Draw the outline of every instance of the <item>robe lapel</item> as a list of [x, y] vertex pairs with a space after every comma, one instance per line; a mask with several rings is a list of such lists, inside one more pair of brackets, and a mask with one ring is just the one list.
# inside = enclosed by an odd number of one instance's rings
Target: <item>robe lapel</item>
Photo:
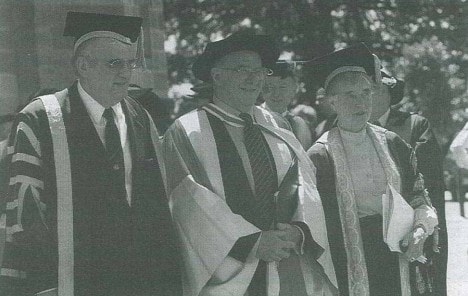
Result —
[[135, 107], [129, 99], [126, 99], [121, 102], [123, 111], [125, 115], [127, 127], [127, 133], [132, 159], [132, 207], [138, 203], [142, 205], [149, 200], [154, 200], [156, 196], [158, 200], [166, 200], [166, 196], [159, 163], [150, 136], [150, 132], [148, 129], [148, 123], [145, 125], [142, 117]]
[[145, 155], [145, 149], [146, 141], [142, 140], [142, 135], [148, 134], [143, 125], [138, 118], [137, 113], [133, 106], [129, 104], [127, 100], [123, 100], [121, 103], [123, 111], [125, 115], [125, 119], [127, 126], [127, 131], [128, 139], [130, 146], [130, 150], [132, 157], [132, 163], [134, 164], [138, 161], [143, 159]]
[[105, 148], [99, 137], [95, 127], [78, 92], [77, 83], [75, 83], [69, 89], [70, 110], [69, 117], [69, 125], [67, 128], [70, 132], [70, 137], [74, 140], [74, 144], [77, 145], [77, 151], [81, 151], [85, 154], [89, 154], [88, 156], [99, 161], [105, 159]]
[[[100, 138], [95, 127], [79, 94], [77, 87], [77, 82], [69, 88], [70, 111], [68, 120], [68, 125], [66, 125], [69, 142], [72, 170], [72, 178], [79, 184], [87, 184], [87, 186], [74, 186], [74, 191], [78, 189], [81, 193], [73, 195], [84, 199], [81, 202], [86, 205], [100, 202], [95, 197], [102, 198], [101, 202], [108, 193], [109, 188], [107, 188], [110, 181], [108, 171], [110, 167], [106, 153], [105, 147]], [[111, 195], [112, 199], [120, 204], [128, 206], [127, 201]]]

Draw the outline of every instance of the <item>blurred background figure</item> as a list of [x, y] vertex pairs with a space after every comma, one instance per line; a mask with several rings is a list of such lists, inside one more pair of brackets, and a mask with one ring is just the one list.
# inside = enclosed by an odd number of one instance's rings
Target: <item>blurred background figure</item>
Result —
[[292, 114], [301, 118], [306, 122], [309, 128], [312, 137], [312, 141], [314, 142], [316, 138], [316, 134], [315, 130], [317, 126], [318, 120], [318, 118], [317, 111], [311, 106], [303, 104], [299, 104], [290, 110]]
[[189, 112], [207, 104], [212, 101], [213, 95], [213, 91], [212, 84], [207, 82], [202, 82], [197, 84], [191, 88], [192, 94], [181, 99], [176, 102], [174, 109], [174, 119], [175, 119]]
[[460, 212], [461, 216], [465, 217], [465, 212], [464, 208], [465, 196], [468, 191], [468, 121], [463, 128], [455, 137], [450, 146], [448, 154], [449, 158], [448, 160], [453, 164], [451, 171], [452, 175], [450, 181], [448, 185], [453, 197], [459, 202], [460, 206]]
[[425, 185], [428, 191], [432, 204], [437, 210], [439, 221], [439, 235], [440, 257], [435, 257], [436, 271], [436, 279], [435, 288], [437, 293], [434, 295], [447, 295], [446, 278], [448, 246], [447, 245], [447, 234], [445, 214], [445, 188], [443, 168], [443, 156], [438, 142], [427, 119], [420, 115], [398, 110], [403, 100], [405, 85], [404, 81], [394, 77], [386, 70], [381, 70], [382, 80], [380, 84], [376, 84], [372, 104], [372, 113], [369, 121], [396, 133], [415, 149], [417, 161], [417, 167], [424, 177]]
[[261, 96], [265, 102], [261, 106], [268, 110], [277, 113], [287, 120], [290, 126], [292, 131], [299, 141], [305, 150], [311, 147], [313, 143], [313, 136], [309, 127], [309, 126], [303, 118], [295, 115], [288, 109], [295, 97], [298, 89], [298, 84], [295, 77], [294, 72], [296, 62], [278, 61], [274, 66], [272, 75], [266, 77], [265, 83], [262, 91]]
[[174, 101], [170, 99], [166, 99], [158, 97], [152, 90], [152, 88], [143, 88], [136, 84], [130, 84], [128, 90], [128, 95], [132, 98], [139, 102], [149, 113], [153, 120], [160, 134], [163, 134], [172, 122], [172, 111], [174, 108]]
[[461, 168], [468, 169], [468, 122], [467, 122], [461, 131], [458, 133], [450, 146], [450, 150], [453, 155], [453, 157], [456, 161], [457, 165]]
[[318, 121], [317, 126], [315, 129], [316, 139], [320, 138], [320, 136], [332, 128], [336, 123], [336, 114], [333, 108], [325, 95], [325, 88], [318, 88], [316, 95], [316, 107], [318, 115]]

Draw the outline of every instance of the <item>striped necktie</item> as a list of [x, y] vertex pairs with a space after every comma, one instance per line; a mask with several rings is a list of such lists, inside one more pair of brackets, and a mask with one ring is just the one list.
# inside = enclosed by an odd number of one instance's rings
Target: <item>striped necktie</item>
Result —
[[275, 163], [270, 149], [259, 126], [253, 123], [252, 117], [246, 113], [242, 113], [238, 116], [245, 121], [244, 133], [244, 142], [247, 152], [253, 176], [255, 191], [255, 195], [257, 202], [258, 211], [267, 220], [275, 215], [275, 211], [274, 194], [278, 189], [277, 175]]
[[379, 122], [381, 121], [375, 120], [371, 122], [373, 124], [377, 126], [383, 127], [381, 123]]

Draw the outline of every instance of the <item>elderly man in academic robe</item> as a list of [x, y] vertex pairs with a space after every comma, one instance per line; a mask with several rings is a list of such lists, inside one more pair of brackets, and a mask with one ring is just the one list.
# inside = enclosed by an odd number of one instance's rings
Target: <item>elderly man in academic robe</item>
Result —
[[268, 36], [239, 32], [221, 41], [209, 43], [204, 52], [193, 65], [193, 72], [198, 79], [212, 83], [214, 95], [211, 103], [179, 118], [165, 134], [164, 145], [165, 162], [170, 208], [183, 245], [183, 254], [185, 267], [184, 296], [210, 295], [264, 296], [269, 295], [337, 295], [335, 275], [330, 255], [322, 205], [315, 186], [314, 168], [301, 146], [292, 133], [284, 128], [288, 126], [282, 118], [254, 105], [262, 88], [266, 76], [279, 54], [273, 42]]
[[[322, 73], [322, 82], [329, 100], [337, 114], [337, 125], [321, 137], [308, 152], [310, 157], [317, 168], [317, 187], [323, 202], [327, 224], [331, 249], [341, 295], [360, 296], [364, 295], [383, 296], [435, 295], [433, 288], [432, 255], [437, 248], [427, 236], [432, 235], [438, 222], [425, 188], [422, 176], [417, 172], [413, 150], [397, 134], [367, 123], [370, 115], [373, 87], [375, 81], [380, 81], [380, 63], [364, 44], [361, 43], [314, 60], [310, 65]], [[403, 219], [409, 221], [409, 227], [397, 232], [404, 235], [394, 244], [390, 244], [388, 233], [383, 233], [393, 216], [398, 227]], [[401, 201], [398, 205], [406, 206], [409, 211], [393, 213], [384, 210], [384, 195]]]
[[138, 103], [127, 96], [127, 90], [133, 70], [139, 65], [137, 40], [141, 30], [142, 18], [88, 13], [68, 12], [64, 35], [75, 37], [73, 65], [79, 78], [70, 87], [54, 94], [40, 97], [30, 103], [19, 114], [9, 142], [10, 164], [10, 195], [7, 201], [7, 242], [1, 274], [1, 295], [67, 295], [120, 296], [181, 295], [181, 281], [177, 237], [171, 219], [163, 182], [157, 131], [148, 113]]
[[443, 158], [441, 148], [429, 122], [426, 118], [418, 114], [397, 110], [402, 104], [404, 96], [405, 81], [393, 77], [388, 70], [381, 69], [381, 73], [382, 79], [381, 83], [376, 85], [372, 103], [372, 111], [369, 121], [395, 133], [408, 143], [414, 149], [417, 160], [417, 166], [424, 178], [425, 184], [432, 204], [437, 211], [439, 222], [437, 233], [439, 244], [439, 251], [440, 255], [434, 257], [436, 268], [434, 287], [437, 295], [443, 296], [447, 294], [446, 278], [447, 274], [448, 241], [445, 214], [445, 185], [443, 169]]

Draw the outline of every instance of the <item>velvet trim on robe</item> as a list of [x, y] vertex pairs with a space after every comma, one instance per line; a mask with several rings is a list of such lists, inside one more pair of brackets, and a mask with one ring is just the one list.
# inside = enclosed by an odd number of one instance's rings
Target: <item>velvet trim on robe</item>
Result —
[[[326, 215], [327, 227], [328, 232], [334, 234], [329, 236], [330, 246], [332, 250], [332, 258], [334, 263], [339, 285], [341, 295], [349, 295], [349, 288], [347, 262], [347, 258], [341, 224], [336, 190], [334, 161], [327, 147], [328, 143], [327, 138], [328, 134], [324, 134], [308, 152], [308, 154], [317, 168], [317, 184], [320, 195], [322, 199]], [[399, 171], [401, 179], [401, 194], [414, 209], [423, 204], [430, 205], [430, 200], [424, 190], [424, 184], [420, 174], [417, 171], [414, 153], [410, 147], [399, 137], [395, 133], [373, 126], [383, 132], [385, 138], [387, 143], [389, 152]], [[425, 274], [426, 278], [422, 279], [418, 278], [418, 283], [423, 283], [423, 292], [420, 294], [416, 294], [417, 288], [415, 274], [415, 270], [421, 267], [414, 263], [410, 265], [410, 279], [412, 294], [417, 295], [437, 295], [427, 291], [432, 287], [432, 278], [433, 274]], [[432, 259], [434, 255], [432, 251], [432, 243], [429, 238], [426, 243], [426, 252], [428, 257]]]
[[[239, 238], [261, 231], [239, 215], [233, 213], [226, 202], [217, 149], [205, 110], [198, 110], [189, 113], [178, 119], [165, 135], [164, 148], [167, 172], [167, 179], [171, 210], [177, 227], [182, 238], [185, 268], [184, 295], [244, 295], [258, 263], [258, 259], [255, 256], [256, 248], [254, 247], [245, 262], [228, 281], [215, 285], [208, 283], [214, 274], [230, 267], [228, 253]], [[317, 260], [322, 267], [330, 282], [336, 284], [334, 272], [329, 251], [323, 212], [320, 200], [314, 184], [315, 177], [312, 165], [292, 133], [278, 128], [269, 112], [255, 107], [253, 116], [263, 128], [276, 162], [279, 182], [283, 177], [291, 160], [290, 148], [299, 157], [300, 177], [299, 198], [298, 207], [292, 220], [303, 222], [308, 226], [313, 238], [324, 250]], [[279, 281], [276, 270], [276, 288], [279, 293]], [[307, 262], [308, 258], [303, 258], [304, 267], [311, 266]]]
[[443, 170], [443, 153], [428, 120], [422, 116], [418, 115], [391, 109], [386, 123], [385, 128], [396, 133], [412, 146], [415, 151], [416, 157], [418, 161], [417, 166], [419, 171], [423, 174], [427, 190], [433, 206], [436, 208], [439, 221], [439, 235], [440, 256], [435, 257], [435, 287], [436, 295], [442, 296], [447, 295], [447, 287], [446, 283], [447, 271], [448, 249], [448, 238], [445, 214], [445, 184]]
[[[73, 195], [75, 255], [75, 295], [97, 295], [135, 293], [142, 292], [177, 295], [181, 288], [177, 239], [172, 223], [158, 161], [150, 135], [150, 119], [142, 107], [132, 99], [126, 98], [121, 102], [127, 123], [133, 165], [132, 174], [133, 183], [132, 206], [113, 195], [106, 172], [112, 169], [106, 161], [102, 144], [80, 97], [75, 83], [68, 89], [61, 91], [59, 96], [70, 150]], [[57, 286], [56, 203], [55, 173], [50, 132], [42, 104], [36, 99], [21, 112], [16, 125], [17, 133], [12, 136], [10, 143], [13, 150], [11, 167], [12, 199], [8, 200], [7, 223], [10, 232], [4, 268], [9, 269], [2, 273], [2, 284], [13, 279], [18, 283], [17, 287], [28, 287], [26, 293], [34, 293]], [[25, 280], [20, 276], [27, 271]], [[16, 176], [31, 176], [25, 179]], [[26, 185], [31, 190], [23, 191]]]

